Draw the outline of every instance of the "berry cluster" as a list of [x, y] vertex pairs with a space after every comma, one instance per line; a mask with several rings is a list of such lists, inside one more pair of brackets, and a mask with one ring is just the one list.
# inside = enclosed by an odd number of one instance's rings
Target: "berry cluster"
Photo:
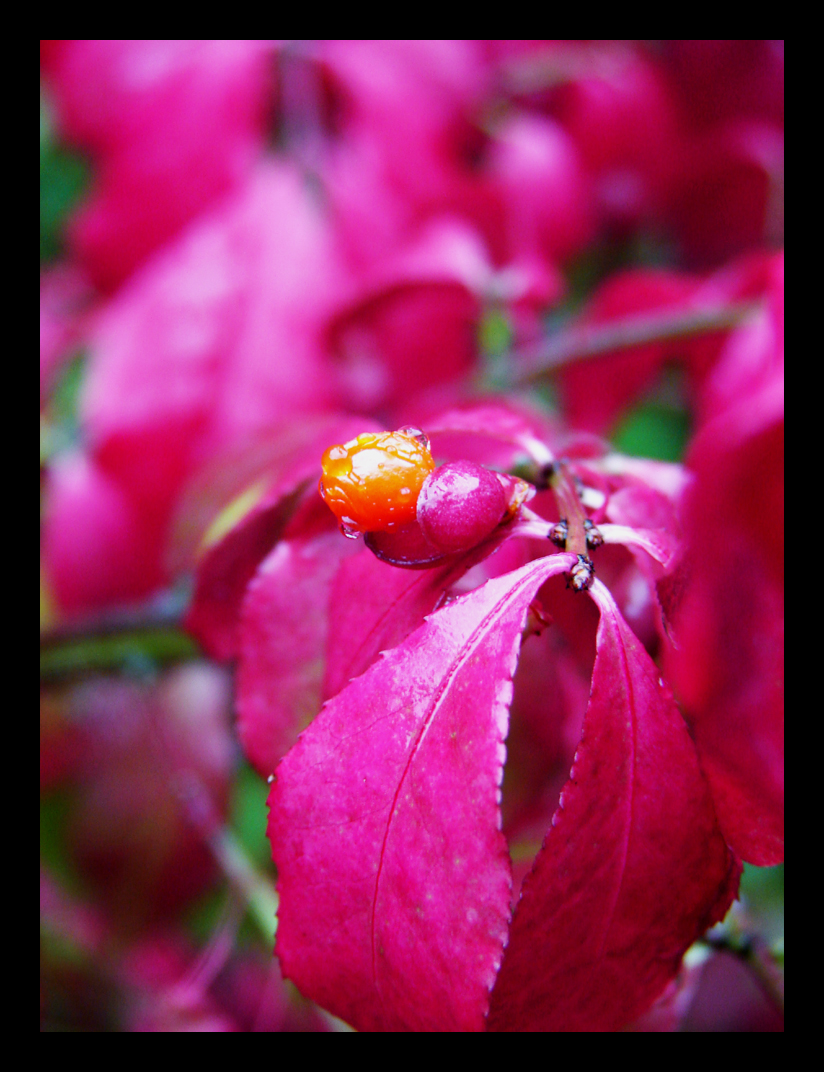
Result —
[[[469, 460], [453, 461], [435, 468], [426, 436], [415, 428], [392, 432], [363, 434], [344, 444], [331, 446], [323, 455], [319, 493], [338, 519], [342, 532], [352, 538], [364, 533], [373, 536], [370, 543], [380, 556], [404, 565], [428, 565], [444, 556], [468, 551], [490, 535], [510, 514], [509, 479]], [[397, 539], [373, 538], [383, 533], [392, 534]], [[398, 560], [402, 547], [411, 548], [410, 539], [415, 545]]]

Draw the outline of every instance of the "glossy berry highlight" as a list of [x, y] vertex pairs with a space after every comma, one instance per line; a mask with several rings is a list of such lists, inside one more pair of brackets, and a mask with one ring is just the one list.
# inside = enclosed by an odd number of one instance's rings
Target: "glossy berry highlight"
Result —
[[353, 537], [369, 532], [387, 531], [415, 521], [417, 501], [422, 485], [434, 468], [434, 462], [425, 435], [405, 430], [380, 433], [365, 433], [346, 443], [328, 448], [322, 458], [322, 474], [319, 484], [320, 494], [337, 518], [344, 534]]
[[507, 513], [507, 497], [500, 479], [494, 472], [471, 461], [453, 461], [440, 466], [424, 482], [417, 504], [417, 519], [428, 542], [441, 553], [454, 553], [473, 548], [495, 529]]

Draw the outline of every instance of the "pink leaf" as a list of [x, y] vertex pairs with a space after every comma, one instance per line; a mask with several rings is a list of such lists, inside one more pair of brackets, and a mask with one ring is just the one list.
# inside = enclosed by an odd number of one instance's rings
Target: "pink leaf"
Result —
[[[612, 523], [643, 529], [661, 529], [678, 536], [681, 530], [674, 500], [678, 494], [665, 494], [654, 486], [655, 471], [651, 469], [648, 482], [629, 483], [611, 493], [605, 507], [605, 517]], [[671, 469], [674, 483], [680, 477], [681, 485], [690, 478], [678, 465], [671, 464], [666, 467]], [[643, 481], [647, 474], [635, 474]]]
[[[92, 151], [96, 167], [94, 188], [74, 216], [69, 239], [98, 287], [112, 291], [153, 251], [170, 241], [186, 225], [243, 182], [263, 152], [270, 111], [272, 44], [264, 41], [62, 40], [48, 68], [62, 135]], [[209, 138], [201, 134], [208, 125]]]
[[74, 449], [55, 459], [49, 473], [45, 502], [42, 549], [44, 567], [54, 598], [65, 613], [76, 613], [118, 602], [134, 600], [161, 586], [164, 579], [157, 549], [155, 518], [142, 512], [125, 489], [91, 457]]
[[632, 549], [637, 548], [642, 550], [656, 562], [667, 569], [673, 564], [678, 550], [678, 541], [676, 537], [663, 530], [646, 529], [614, 524], [601, 524], [598, 529], [606, 544], [622, 544]]
[[107, 471], [146, 509], [167, 511], [166, 519], [199, 466], [301, 414], [325, 409], [332, 401], [328, 366], [320, 331], [343, 271], [330, 247], [332, 239], [325, 222], [293, 166], [262, 164], [243, 186], [162, 249], [118, 293], [96, 319], [80, 404], [85, 440]]
[[441, 565], [423, 570], [400, 569], [379, 560], [370, 550], [343, 562], [334, 579], [330, 603], [330, 615], [333, 625], [329, 634], [324, 698], [330, 698], [346, 686], [351, 679], [365, 672], [383, 651], [395, 647], [423, 622], [425, 616], [443, 604], [451, 588], [460, 582], [471, 568], [493, 554], [499, 541], [493, 537], [466, 554], [448, 556]]
[[258, 771], [266, 778], [321, 708], [329, 614], [329, 590], [343, 556], [355, 550], [336, 530], [308, 541], [286, 540], [279, 542], [260, 567], [246, 592], [240, 620], [240, 655], [237, 683], [238, 732], [246, 755]]
[[680, 603], [674, 609], [676, 646], [669, 654], [667, 666], [687, 716], [727, 840], [745, 861], [764, 867], [784, 859], [784, 391], [782, 368], [758, 389], [705, 426], [694, 443], [689, 460], [698, 478], [688, 505], [689, 550], [686, 560], [688, 580]]
[[544, 433], [543, 420], [537, 415], [519, 411], [511, 404], [497, 399], [491, 402], [447, 410], [428, 420], [426, 430], [429, 435], [469, 434], [520, 445], [525, 438], [532, 439]]
[[219, 542], [208, 548], [197, 570], [196, 588], [186, 620], [186, 628], [195, 635], [210, 655], [218, 659], [229, 659], [237, 654], [239, 613], [247, 587], [261, 561], [282, 536], [284, 529], [309, 486], [309, 478], [305, 477], [300, 483], [287, 489], [279, 487], [274, 495], [255, 505], [243, 519]]
[[493, 277], [482, 241], [470, 227], [452, 221], [427, 228], [418, 240], [396, 257], [381, 260], [330, 321], [328, 329], [329, 350], [338, 357], [339, 390], [353, 407], [373, 409], [406, 400], [421, 389], [451, 380], [470, 369], [475, 356], [474, 333], [483, 290]]
[[450, 583], [467, 568], [467, 563], [422, 571], [403, 570], [379, 561], [370, 551], [365, 551], [342, 564], [333, 582], [330, 605], [330, 617], [334, 624], [329, 636], [326, 678], [324, 696], [333, 696], [370, 667], [381, 651], [394, 648], [422, 623], [425, 616], [437, 607]]
[[517, 407], [507, 399], [493, 400], [430, 414], [422, 413], [417, 418], [431, 440], [432, 451], [438, 460], [473, 460], [488, 467], [503, 470], [511, 468], [524, 453], [542, 462], [549, 462], [553, 458], [544, 442], [555, 438], [553, 431], [544, 417], [528, 410], [526, 406]]
[[270, 799], [269, 833], [279, 874], [281, 905], [277, 950], [285, 973], [302, 991], [361, 1030], [480, 1030], [506, 936], [510, 879], [509, 859], [500, 826], [499, 800], [511, 683], [527, 606], [544, 580], [574, 564], [570, 555], [554, 555], [493, 580], [432, 615], [416, 631], [331, 701], [280, 764]]
[[[275, 447], [259, 459], [255, 451], [254, 462], [263, 472], [256, 471], [247, 460], [249, 482], [237, 488], [232, 486], [233, 468], [238, 467], [237, 458], [222, 471], [209, 467], [203, 473], [210, 494], [199, 485], [192, 490], [182, 515], [191, 527], [193, 515], [199, 523], [178, 542], [196, 543], [199, 537], [207, 543], [197, 566], [196, 588], [186, 624], [214, 658], [228, 659], [237, 654], [239, 613], [247, 586], [261, 562], [282, 535], [305, 493], [319, 500], [311, 485], [320, 475], [320, 459], [326, 446], [372, 428], [372, 422], [365, 418], [332, 416], [307, 418], [279, 426]], [[223, 508], [230, 515], [246, 498], [248, 502], [245, 513], [211, 544], [203, 533]], [[214, 490], [215, 484], [221, 487], [222, 497]]]
[[606, 588], [597, 580], [590, 591], [601, 612], [590, 700], [575, 761], [551, 829], [524, 888], [516, 910], [509, 944], [492, 998], [489, 1025], [492, 1030], [618, 1030], [644, 1011], [675, 975], [684, 951], [707, 927], [722, 917], [737, 890], [738, 867], [719, 833], [712, 802], [685, 725], [654, 664], [624, 622]]

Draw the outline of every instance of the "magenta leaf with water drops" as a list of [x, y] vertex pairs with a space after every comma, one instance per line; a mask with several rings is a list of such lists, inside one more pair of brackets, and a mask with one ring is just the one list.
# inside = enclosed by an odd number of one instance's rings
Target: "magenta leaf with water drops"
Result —
[[323, 700], [337, 693], [377, 659], [380, 652], [401, 643], [443, 599], [450, 584], [464, 573], [474, 560], [466, 556], [449, 567], [422, 571], [399, 570], [383, 563], [357, 543], [343, 539], [337, 530], [279, 542], [258, 569], [246, 592], [240, 616], [237, 686], [238, 733], [247, 758], [263, 776], [268, 776], [320, 709]]
[[675, 975], [686, 948], [725, 913], [737, 891], [739, 866], [720, 835], [710, 792], [699, 767], [695, 748], [670, 692], [653, 663], [623, 619], [607, 589], [597, 580], [590, 591], [601, 612], [590, 699], [579, 747], [552, 826], [524, 886], [511, 928], [510, 940], [492, 997], [489, 1025], [492, 1030], [590, 1031], [619, 1029], [643, 1012]]
[[328, 636], [324, 698], [332, 697], [373, 664], [381, 652], [395, 647], [423, 622], [424, 618], [443, 602], [449, 588], [476, 560], [467, 555], [449, 565], [427, 570], [402, 570], [382, 562], [367, 549], [341, 563], [331, 587], [329, 613], [334, 625]]
[[500, 793], [511, 686], [527, 608], [544, 580], [573, 566], [573, 556], [560, 554], [538, 560], [486, 584], [429, 616], [417, 630], [331, 700], [279, 765], [270, 798], [269, 834], [278, 871], [281, 902], [277, 947], [284, 973], [307, 995], [361, 1030], [481, 1030], [506, 938], [510, 906], [510, 863], [500, 824]]

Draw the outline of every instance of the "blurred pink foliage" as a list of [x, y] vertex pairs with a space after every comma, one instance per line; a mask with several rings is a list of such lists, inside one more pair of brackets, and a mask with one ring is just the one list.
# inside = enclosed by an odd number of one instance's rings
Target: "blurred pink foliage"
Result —
[[[48, 455], [43, 471], [41, 571], [55, 630], [84, 629], [127, 607], [146, 609], [193, 580], [184, 626], [210, 658], [141, 681], [103, 676], [45, 691], [41, 704], [41, 791], [70, 794], [66, 849], [85, 893], [76, 899], [46, 867], [40, 878], [46, 930], [69, 933], [118, 997], [115, 1024], [125, 1030], [323, 1030], [334, 1025], [256, 954], [233, 946], [239, 920], [228, 913], [199, 954], [180, 925], [181, 913], [214, 884], [238, 745], [261, 776], [273, 774], [268, 831], [278, 872], [280, 966], [304, 995], [358, 1029], [676, 1030], [716, 976], [681, 959], [735, 899], [742, 860], [765, 867], [783, 860], [783, 51], [781, 42], [440, 41], [41, 41], [41, 81], [61, 145], [88, 154], [92, 183], [65, 223], [65, 257], [41, 270], [41, 421], [57, 423], [54, 398], [71, 358], [84, 354], [73, 437]], [[316, 492], [322, 451], [366, 431], [420, 426], [436, 457], [488, 491], [456, 521], [446, 492], [429, 493], [409, 530], [345, 540]], [[622, 456], [603, 437], [674, 368], [694, 426], [683, 466]], [[45, 958], [40, 1007], [75, 987], [79, 1007], [96, 1009], [94, 972], [76, 979]], [[533, 387], [553, 379], [555, 410]], [[235, 660], [234, 697], [220, 662]]]
[[92, 195], [72, 222], [71, 237], [75, 252], [97, 286], [106, 291], [116, 288], [152, 253], [223, 196], [247, 181], [254, 162], [262, 156], [266, 130], [271, 117], [270, 43], [249, 41], [113, 41], [51, 41], [44, 67], [53, 95], [64, 140], [92, 152], [99, 170]]

